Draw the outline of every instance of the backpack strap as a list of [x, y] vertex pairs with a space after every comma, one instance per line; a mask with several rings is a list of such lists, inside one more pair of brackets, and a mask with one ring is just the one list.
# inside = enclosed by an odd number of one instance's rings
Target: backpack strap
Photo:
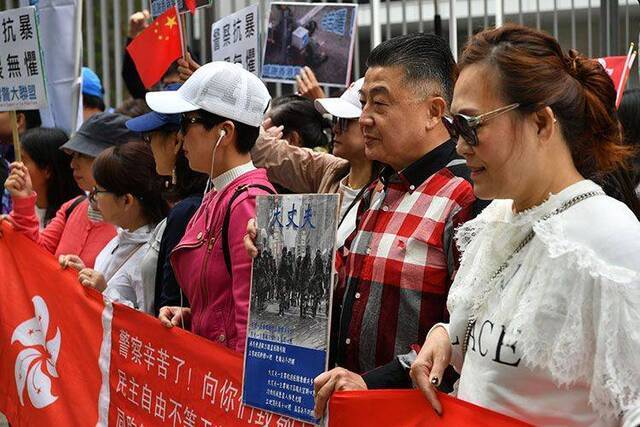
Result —
[[68, 219], [70, 215], [75, 209], [86, 197], [86, 195], [80, 195], [69, 205], [65, 211], [65, 217], [66, 221]]
[[229, 274], [231, 275], [231, 260], [230, 258], [228, 236], [231, 213], [231, 209], [234, 201], [244, 192], [251, 188], [258, 188], [270, 194], [276, 194], [272, 189], [264, 185], [258, 184], [245, 184], [237, 187], [228, 204], [223, 223], [222, 230], [222, 248], [226, 267]]

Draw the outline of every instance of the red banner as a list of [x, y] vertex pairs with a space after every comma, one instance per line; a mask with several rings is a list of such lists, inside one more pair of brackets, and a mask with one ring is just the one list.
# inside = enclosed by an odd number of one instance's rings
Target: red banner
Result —
[[[74, 272], [62, 270], [53, 256], [20, 234], [13, 232], [6, 222], [0, 222], [0, 409], [14, 426], [60, 425], [65, 426], [165, 426], [206, 427], [259, 425], [277, 427], [298, 427], [305, 423], [241, 405], [242, 356], [219, 345], [203, 339], [179, 328], [165, 329], [155, 318], [121, 305], [103, 301], [100, 294], [79, 284]], [[480, 419], [493, 426], [521, 425], [508, 418], [442, 395], [445, 414], [440, 420], [416, 391], [371, 391], [351, 394], [337, 393], [331, 404], [330, 426], [354, 426], [423, 425], [447, 421]]]
[[443, 394], [438, 395], [444, 411], [442, 416], [437, 415], [428, 403], [419, 390], [371, 390], [365, 391], [337, 392], [331, 399], [329, 409], [329, 427], [358, 427], [362, 426], [373, 427], [402, 426], [441, 426], [510, 427], [528, 426], [528, 424]]
[[603, 67], [612, 80], [617, 93], [616, 100], [616, 108], [619, 106], [627, 84], [628, 78], [635, 58], [635, 54], [631, 49], [627, 56], [617, 56], [598, 58], [598, 61]]

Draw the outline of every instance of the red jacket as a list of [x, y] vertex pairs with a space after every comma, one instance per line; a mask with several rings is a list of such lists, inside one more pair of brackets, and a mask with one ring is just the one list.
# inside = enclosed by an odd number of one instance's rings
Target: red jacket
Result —
[[244, 351], [248, 316], [251, 273], [251, 259], [244, 248], [243, 240], [248, 220], [256, 215], [256, 195], [269, 194], [261, 189], [253, 187], [244, 191], [234, 200], [231, 212], [228, 234], [229, 253], [231, 262], [231, 274], [227, 271], [222, 248], [222, 226], [229, 203], [237, 188], [244, 185], [258, 184], [274, 189], [268, 181], [265, 169], [256, 169], [241, 175], [220, 191], [213, 191], [206, 195], [200, 207], [191, 220], [182, 239], [172, 252], [171, 261], [178, 282], [190, 302], [192, 312], [191, 329], [193, 333], [220, 343], [233, 350], [240, 352]]
[[39, 231], [39, 221], [35, 212], [36, 192], [29, 197], [23, 198], [13, 198], [13, 210], [10, 215], [16, 226], [16, 230], [21, 232], [57, 257], [64, 254], [73, 254], [79, 256], [87, 267], [93, 268], [97, 256], [104, 247], [116, 234], [116, 230], [114, 226], [103, 221], [93, 221], [89, 219], [88, 214], [89, 201], [85, 199], [76, 206], [67, 218], [66, 211], [75, 200], [75, 198], [63, 204], [44, 230]]

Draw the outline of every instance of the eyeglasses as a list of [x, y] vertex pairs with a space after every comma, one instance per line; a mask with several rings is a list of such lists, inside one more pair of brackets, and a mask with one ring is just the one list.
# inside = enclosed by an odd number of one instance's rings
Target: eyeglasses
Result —
[[345, 133], [347, 130], [349, 122], [350, 119], [335, 117], [337, 116], [333, 116], [332, 119], [332, 124], [335, 129], [336, 125], [340, 133]]
[[495, 110], [476, 116], [471, 116], [460, 114], [456, 114], [452, 116], [443, 116], [443, 122], [449, 133], [453, 139], [458, 140], [461, 136], [470, 146], [477, 146], [479, 142], [477, 134], [477, 129], [488, 121], [510, 111], [514, 110], [521, 105], [518, 103], [514, 103], [509, 105], [501, 107]]
[[90, 192], [88, 197], [91, 204], [95, 205], [96, 203], [96, 196], [101, 193], [112, 193], [111, 191], [105, 190], [99, 190], [95, 185]]
[[203, 118], [195, 116], [192, 116], [182, 115], [180, 125], [180, 131], [184, 136], [188, 132], [189, 126], [190, 126], [197, 123], [204, 123], [204, 122]]

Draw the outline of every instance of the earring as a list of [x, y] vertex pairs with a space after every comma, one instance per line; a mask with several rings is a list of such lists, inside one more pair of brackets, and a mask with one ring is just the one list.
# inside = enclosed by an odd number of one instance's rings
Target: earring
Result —
[[171, 178], [171, 184], [175, 186], [177, 182], [176, 172], [175, 167], [174, 167], [172, 171]]

